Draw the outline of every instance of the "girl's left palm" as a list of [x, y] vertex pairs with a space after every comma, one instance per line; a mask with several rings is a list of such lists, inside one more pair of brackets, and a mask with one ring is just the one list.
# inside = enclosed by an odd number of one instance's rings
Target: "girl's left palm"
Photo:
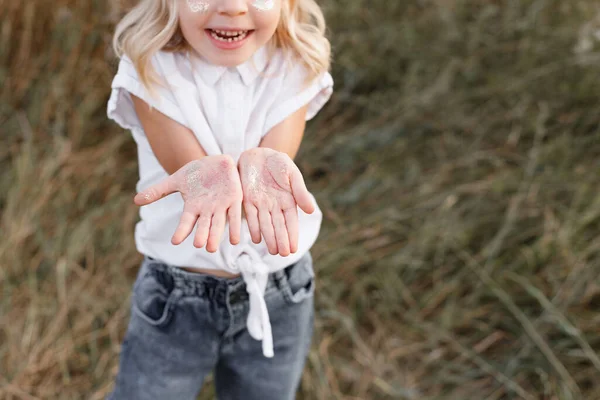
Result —
[[298, 220], [297, 205], [305, 212], [311, 214], [315, 209], [301, 173], [298, 168], [288, 155], [269, 148], [255, 148], [242, 153], [238, 163], [244, 199], [243, 203], [250, 232], [254, 243], [260, 243], [262, 233], [270, 253], [286, 256], [297, 251], [298, 243]]

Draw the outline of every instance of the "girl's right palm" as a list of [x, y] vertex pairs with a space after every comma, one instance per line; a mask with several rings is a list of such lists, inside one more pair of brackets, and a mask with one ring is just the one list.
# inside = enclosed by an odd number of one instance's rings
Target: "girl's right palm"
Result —
[[172, 239], [174, 245], [181, 244], [191, 233], [195, 224], [197, 228], [194, 242], [194, 246], [200, 248], [206, 245], [207, 252], [216, 252], [225, 227], [226, 220], [229, 219], [230, 241], [234, 245], [240, 242], [242, 190], [237, 168], [232, 158], [226, 155], [216, 156], [207, 156], [189, 163], [161, 182], [137, 194], [133, 201], [139, 206], [148, 205], [172, 193], [180, 192], [184, 201], [184, 208], [179, 225]]

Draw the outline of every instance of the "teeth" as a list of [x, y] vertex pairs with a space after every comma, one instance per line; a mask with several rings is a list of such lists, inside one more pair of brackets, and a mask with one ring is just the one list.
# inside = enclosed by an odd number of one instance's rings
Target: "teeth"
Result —
[[214, 30], [214, 32], [215, 32], [222, 36], [232, 37], [240, 35], [244, 33], [247, 33], [247, 31], [241, 31], [243, 30], [237, 31], [230, 31]]
[[[230, 43], [239, 41], [244, 39], [247, 35], [249, 31], [231, 31], [211, 30], [211, 36], [215, 39], [224, 42]], [[221, 37], [225, 35], [227, 37]]]

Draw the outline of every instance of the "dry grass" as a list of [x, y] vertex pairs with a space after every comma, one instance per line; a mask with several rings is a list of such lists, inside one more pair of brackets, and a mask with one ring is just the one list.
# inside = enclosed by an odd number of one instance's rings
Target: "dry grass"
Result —
[[[600, 399], [600, 206], [599, 75], [600, 53], [594, 34], [600, 26], [600, 10], [594, 0], [477, 1], [473, 0], [341, 1], [325, 0], [336, 55], [334, 99], [310, 127], [298, 161], [326, 216], [320, 240], [313, 250], [319, 281], [316, 335], [301, 390], [302, 399]], [[127, 318], [130, 287], [141, 258], [134, 249], [133, 230], [138, 211], [131, 202], [137, 171], [135, 146], [131, 138], [104, 117], [115, 62], [108, 49], [110, 32], [121, 11], [118, 1], [33, 0], [25, 1], [0, 0], [0, 131], [3, 139], [0, 148], [0, 399], [101, 399], [111, 388]], [[200, 398], [212, 398], [209, 385]]]

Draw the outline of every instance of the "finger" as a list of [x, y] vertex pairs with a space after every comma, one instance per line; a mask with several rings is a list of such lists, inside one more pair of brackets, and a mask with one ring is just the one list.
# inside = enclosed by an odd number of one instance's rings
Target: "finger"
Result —
[[241, 203], [237, 203], [231, 206], [228, 211], [229, 230], [230, 242], [231, 244], [235, 245], [239, 244], [240, 240], [241, 230]]
[[248, 203], [244, 203], [244, 208], [249, 229], [253, 243], [257, 244], [261, 242], [261, 235], [257, 209], [252, 204]]
[[290, 252], [295, 254], [298, 249], [299, 226], [298, 219], [298, 212], [295, 207], [284, 211], [284, 215], [289, 239], [290, 247]]
[[205, 247], [208, 236], [210, 227], [211, 219], [211, 215], [208, 213], [204, 213], [200, 215], [196, 224], [196, 232], [194, 242], [194, 246], [200, 248]]
[[259, 214], [260, 229], [263, 237], [266, 243], [270, 254], [275, 255], [277, 254], [277, 245], [275, 239], [274, 231], [271, 218], [271, 214], [267, 211], [260, 211]]
[[216, 252], [221, 241], [223, 235], [226, 219], [225, 210], [221, 211], [217, 211], [213, 216], [209, 235], [206, 250], [212, 253]]
[[311, 196], [305, 184], [304, 179], [300, 171], [296, 167], [290, 178], [291, 182], [292, 193], [298, 206], [307, 214], [311, 214], [315, 209]]
[[189, 212], [184, 211], [181, 216], [179, 224], [173, 236], [171, 241], [173, 245], [179, 245], [189, 236], [193, 229], [196, 221], [198, 217], [194, 214]]
[[284, 257], [288, 256], [290, 253], [290, 247], [289, 238], [286, 225], [284, 216], [281, 210], [274, 210], [271, 214], [275, 235], [277, 245], [279, 254]]
[[134, 198], [134, 203], [139, 206], [142, 206], [150, 204], [160, 199], [177, 191], [174, 184], [171, 175], [165, 179], [157, 184], [153, 185], [141, 192], [137, 194]]

